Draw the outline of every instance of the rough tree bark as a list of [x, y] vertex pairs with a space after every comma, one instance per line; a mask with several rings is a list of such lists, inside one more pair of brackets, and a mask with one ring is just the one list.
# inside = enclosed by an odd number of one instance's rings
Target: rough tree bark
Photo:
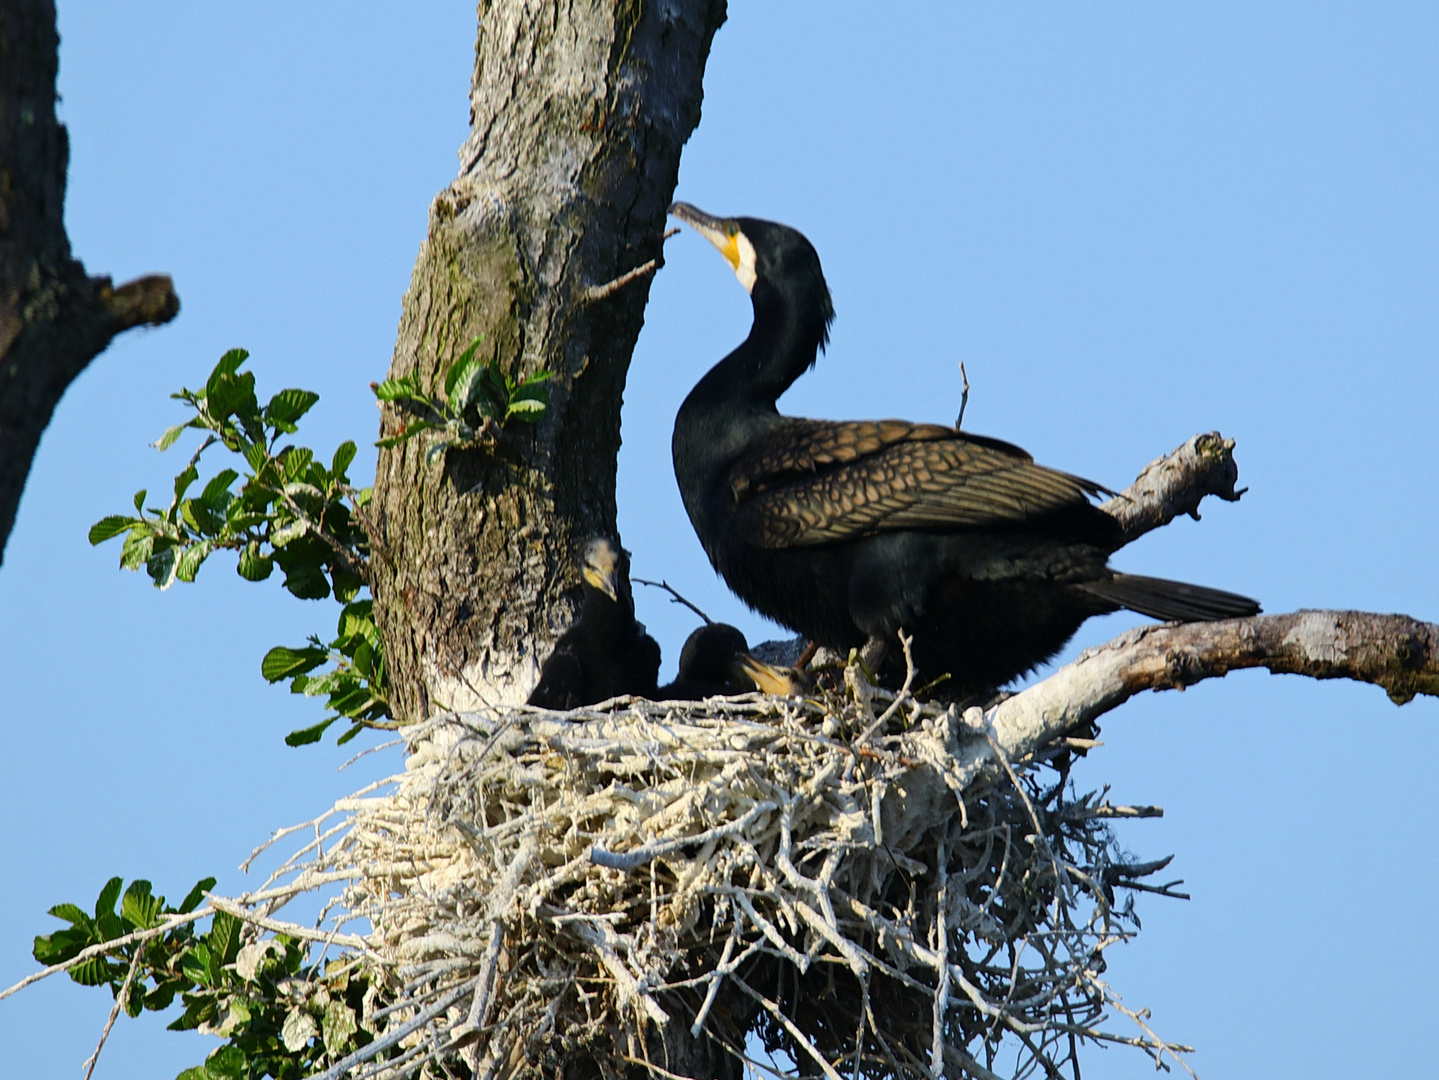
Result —
[[180, 305], [168, 276], [147, 276], [116, 288], [108, 277], [91, 277], [72, 255], [63, 219], [68, 152], [68, 133], [55, 114], [58, 37], [53, 0], [0, 0], [0, 559], [3, 553], [39, 440], [66, 388], [117, 333], [136, 326], [169, 322]]
[[[449, 451], [442, 463], [427, 467], [422, 438], [381, 454], [375, 490], [376, 515], [387, 549], [376, 562], [374, 590], [399, 716], [414, 720], [437, 708], [521, 702], [533, 684], [540, 661], [575, 610], [571, 547], [587, 534], [616, 532], [615, 478], [623, 384], [649, 292], [647, 273], [607, 292], [601, 287], [661, 256], [662, 235], [683, 145], [699, 120], [704, 67], [713, 35], [725, 16], [725, 0], [674, 0], [660, 5], [627, 0], [496, 0], [482, 4], [471, 98], [472, 133], [461, 151], [460, 176], [436, 198], [403, 310], [390, 376], [417, 374], [428, 387], [475, 337], [483, 337], [481, 352], [516, 377], [551, 370], [551, 408], [536, 427], [507, 431], [498, 451]], [[392, 434], [405, 419], [387, 408], [381, 430]]]

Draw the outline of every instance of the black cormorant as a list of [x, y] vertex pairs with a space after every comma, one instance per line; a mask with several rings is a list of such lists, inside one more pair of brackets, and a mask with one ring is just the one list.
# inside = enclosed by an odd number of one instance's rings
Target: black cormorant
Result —
[[784, 696], [804, 693], [810, 688], [803, 676], [792, 669], [782, 669], [759, 660], [750, 654], [745, 636], [735, 627], [722, 623], [711, 623], [693, 630], [682, 648], [676, 681], [658, 688], [654, 696], [656, 700], [698, 700], [709, 697], [735, 695], [759, 690]]
[[661, 658], [659, 646], [635, 619], [627, 552], [605, 537], [593, 537], [580, 547], [576, 563], [581, 575], [584, 598], [579, 619], [562, 634], [541, 670], [540, 679], [527, 703], [549, 709], [566, 710], [624, 695], [654, 697]]
[[1258, 603], [1233, 593], [1111, 571], [1106, 558], [1124, 542], [1117, 522], [1090, 501], [1100, 485], [1038, 465], [1018, 446], [940, 425], [895, 421], [830, 422], [781, 416], [775, 401], [818, 358], [834, 313], [818, 256], [804, 236], [788, 226], [750, 218], [717, 218], [677, 202], [670, 209], [719, 248], [752, 298], [754, 321], [749, 337], [701, 378], [677, 413], [672, 445], [676, 476], [689, 517], [714, 567], [751, 608], [837, 651], [893, 643], [900, 628], [914, 635], [915, 663], [927, 679], [949, 672], [955, 696], [997, 688], [1055, 655], [1087, 617], [1124, 608], [1165, 620], [1211, 620], [1256, 614]]

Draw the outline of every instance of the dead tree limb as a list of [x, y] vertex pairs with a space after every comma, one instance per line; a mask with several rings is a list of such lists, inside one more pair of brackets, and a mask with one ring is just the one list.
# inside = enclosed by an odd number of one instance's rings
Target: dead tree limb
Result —
[[58, 38], [53, 0], [0, 0], [0, 558], [6, 544], [39, 440], [66, 388], [116, 335], [135, 326], [165, 324], [177, 314], [180, 305], [169, 277], [152, 274], [115, 288], [108, 277], [91, 277], [72, 255], [63, 220], [69, 136], [55, 114]]
[[1087, 652], [1046, 679], [1000, 703], [987, 715], [1001, 747], [1010, 759], [1026, 756], [1071, 728], [1109, 712], [1144, 690], [1180, 689], [1243, 668], [1265, 668], [1275, 673], [1298, 674], [1320, 679], [1345, 678], [1381, 686], [1395, 703], [1404, 704], [1420, 694], [1439, 696], [1439, 626], [1402, 615], [1384, 615], [1361, 612], [1310, 610], [1211, 623], [1170, 624], [1137, 628]]
[[1126, 544], [1185, 513], [1199, 520], [1198, 506], [1205, 496], [1212, 495], [1227, 501], [1238, 501], [1245, 489], [1236, 490], [1237, 466], [1233, 458], [1234, 440], [1225, 438], [1216, 431], [1196, 435], [1170, 453], [1148, 464], [1129, 488], [1104, 503], [1101, 508], [1119, 521], [1124, 530]]

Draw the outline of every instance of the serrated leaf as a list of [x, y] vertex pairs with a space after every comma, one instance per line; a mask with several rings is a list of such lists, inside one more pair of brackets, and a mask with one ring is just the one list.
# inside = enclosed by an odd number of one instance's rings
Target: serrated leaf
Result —
[[267, 462], [268, 452], [262, 444], [256, 442], [247, 446], [243, 452], [244, 459], [251, 469], [253, 473], [258, 474]]
[[121, 568], [125, 569], [134, 570], [147, 563], [152, 554], [155, 541], [155, 537], [151, 534], [135, 530], [127, 537], [122, 548], [120, 560]]
[[323, 1039], [327, 1052], [334, 1056], [339, 1056], [347, 1050], [357, 1029], [354, 1010], [342, 1000], [332, 999], [326, 1004], [323, 1021]]
[[92, 925], [92, 918], [75, 904], [67, 903], [61, 903], [50, 908], [47, 913], [55, 917], [63, 920], [75, 926], [86, 928]]
[[454, 390], [465, 368], [470, 365], [477, 351], [483, 340], [483, 336], [477, 336], [455, 360], [447, 370], [444, 381], [446, 400], [454, 402]]
[[177, 912], [183, 914], [193, 911], [201, 902], [204, 898], [204, 894], [216, 884], [216, 877], [206, 877], [197, 882], [178, 907]]
[[178, 561], [175, 548], [171, 546], [167, 546], [159, 551], [153, 553], [146, 561], [146, 570], [156, 586], [163, 591], [172, 586], [175, 580]]
[[158, 916], [162, 906], [162, 898], [153, 896], [151, 882], [138, 878], [126, 889], [121, 904], [121, 916], [138, 929], [148, 929], [159, 924]]
[[212, 551], [211, 541], [206, 540], [192, 545], [186, 548], [178, 560], [175, 567], [175, 576], [178, 580], [188, 583], [193, 583], [201, 565]]
[[210, 986], [210, 953], [207, 945], [201, 942], [188, 949], [180, 958], [180, 967], [183, 974], [194, 983], [204, 986]]
[[399, 379], [387, 379], [379, 383], [372, 384], [372, 390], [378, 400], [388, 402], [399, 400], [413, 400], [422, 396], [417, 379], [412, 375]]
[[292, 425], [306, 413], [320, 399], [318, 394], [307, 390], [290, 388], [285, 389], [274, 395], [264, 409], [264, 417], [273, 424], [287, 424]]
[[138, 523], [140, 519], [122, 515], [113, 515], [103, 518], [92, 526], [88, 534], [89, 543], [96, 545], [121, 534], [130, 529], [132, 525]]
[[167, 450], [191, 424], [187, 422], [169, 427], [152, 445], [159, 451]]
[[240, 475], [234, 470], [228, 468], [221, 471], [207, 483], [200, 497], [200, 501], [213, 506], [220, 502], [223, 495], [227, 495], [229, 487]]
[[241, 550], [237, 566], [238, 574], [249, 581], [261, 581], [267, 579], [273, 571], [273, 560], [271, 556], [261, 553], [260, 544], [256, 541], [252, 541]]
[[209, 933], [205, 936], [210, 948], [216, 969], [233, 961], [240, 946], [240, 931], [243, 925], [240, 919], [222, 910], [214, 915]]
[[236, 348], [227, 351], [220, 359], [207, 380], [207, 394], [221, 377], [234, 374], [249, 357], [248, 350]]
[[287, 1050], [294, 1055], [306, 1047], [310, 1039], [319, 1034], [319, 1028], [314, 1019], [302, 1006], [296, 1005], [287, 1015], [281, 1030], [281, 1040]]
[[239, 1047], [231, 1044], [223, 1046], [212, 1052], [206, 1060], [205, 1067], [213, 1076], [225, 1078], [239, 1078], [245, 1075], [247, 1067], [247, 1054]]
[[195, 465], [190, 464], [175, 478], [174, 487], [174, 493], [176, 500], [180, 499], [188, 488], [198, 477], [198, 471]]
[[98, 895], [93, 915], [98, 919], [107, 914], [113, 915], [116, 901], [120, 898], [123, 881], [122, 877], [116, 876], [108, 880]]
[[477, 403], [484, 390], [489, 364], [475, 359], [470, 359], [461, 365], [457, 364], [447, 381], [447, 404], [456, 413], [461, 413]]
[[114, 976], [113, 968], [103, 956], [93, 956], [68, 969], [69, 976], [78, 984], [90, 986], [102, 985], [110, 981]]
[[285, 736], [284, 740], [287, 745], [294, 747], [311, 744], [319, 741], [322, 737], [324, 732], [337, 718], [331, 717], [313, 726], [293, 731]]
[[547, 402], [531, 398], [518, 398], [511, 401], [506, 409], [505, 420], [507, 421], [513, 418], [532, 423], [538, 420], [548, 408]]
[[284, 547], [292, 541], [304, 536], [309, 530], [308, 522], [302, 520], [295, 520], [272, 532], [269, 539], [271, 544], [274, 548]]
[[310, 647], [297, 649], [278, 646], [269, 650], [262, 659], [261, 674], [268, 682], [273, 683], [292, 676], [309, 672], [328, 659], [328, 652], [322, 649]]
[[354, 459], [357, 453], [357, 447], [354, 441], [347, 440], [337, 448], [333, 457], [331, 468], [331, 473], [338, 479], [343, 480], [345, 472]]

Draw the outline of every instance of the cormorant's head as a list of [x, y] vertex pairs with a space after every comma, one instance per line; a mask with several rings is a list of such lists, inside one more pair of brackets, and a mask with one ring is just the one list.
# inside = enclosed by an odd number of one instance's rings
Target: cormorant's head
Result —
[[725, 679], [736, 654], [743, 653], [748, 647], [744, 634], [732, 625], [721, 623], [711, 623], [694, 630], [683, 645], [678, 665], [678, 676], [682, 679], [717, 681]]
[[821, 349], [828, 340], [828, 330], [834, 311], [817, 252], [804, 235], [787, 225], [748, 217], [720, 218], [708, 214], [685, 202], [674, 202], [669, 212], [694, 228], [718, 249], [735, 272], [741, 284], [756, 301], [757, 310], [765, 292], [774, 290], [810, 309], [818, 321], [818, 344]]
[[623, 550], [606, 537], [589, 538], [581, 547], [577, 561], [584, 581], [618, 603], [622, 579], [628, 574], [628, 563]]

